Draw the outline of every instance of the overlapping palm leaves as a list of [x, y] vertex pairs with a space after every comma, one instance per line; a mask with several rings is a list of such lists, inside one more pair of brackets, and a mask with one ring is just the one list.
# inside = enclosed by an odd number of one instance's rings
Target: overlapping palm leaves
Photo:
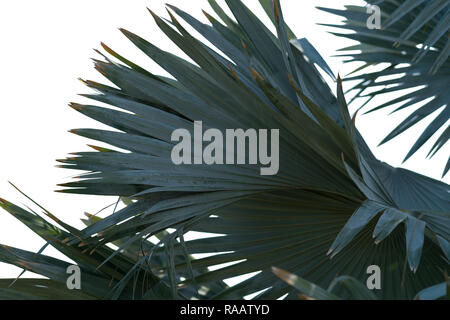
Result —
[[[326, 290], [304, 279], [279, 268], [274, 267], [273, 272], [285, 282], [299, 290], [299, 298], [305, 300], [339, 300], [342, 298], [332, 293], [338, 289], [336, 288], [341, 288], [349, 295], [351, 300], [377, 300], [377, 298], [368, 287], [353, 277], [347, 276], [340, 276], [333, 280]], [[448, 299], [450, 295], [450, 279], [446, 275], [446, 280], [441, 283], [422, 290], [413, 298], [416, 300], [434, 300], [447, 298]]]
[[[23, 223], [46, 241], [46, 245], [37, 253], [22, 250], [4, 245], [0, 246], [0, 261], [10, 264], [41, 275], [50, 279], [21, 279], [23, 272], [15, 279], [0, 279], [0, 299], [40, 299], [75, 300], [114, 299], [169, 299], [173, 297], [170, 289], [161, 275], [156, 276], [146, 272], [135, 272], [131, 281], [121, 282], [129, 273], [142, 260], [145, 253], [155, 247], [151, 242], [133, 243], [105, 264], [105, 260], [115, 252], [108, 246], [98, 246], [94, 249], [88, 247], [81, 240], [83, 236], [82, 232], [68, 225], [26, 196], [42, 211], [44, 215], [40, 215], [31, 209], [25, 210], [1, 198], [0, 206]], [[77, 264], [81, 271], [81, 290], [69, 290], [67, 286], [68, 275], [67, 268], [74, 264], [42, 254], [49, 244]], [[210, 294], [206, 292], [196, 292], [186, 287], [177, 292], [180, 297], [201, 299], [210, 298]], [[152, 260], [152, 266], [164, 266], [165, 255], [155, 254]], [[84, 223], [89, 226], [102, 220], [98, 217], [87, 214], [87, 219], [83, 219]], [[127, 238], [110, 243], [119, 247]], [[184, 261], [184, 257], [176, 254], [175, 261]], [[74, 237], [80, 240], [76, 245], [71, 245], [71, 241]], [[163, 237], [167, 233], [158, 233], [156, 237]], [[215, 289], [223, 289], [225, 284]]]
[[[116, 88], [87, 80], [85, 84], [98, 92], [87, 97], [123, 110], [87, 105], [71, 104], [74, 109], [115, 129], [113, 130], [84, 129], [72, 130], [78, 135], [107, 143], [117, 150], [94, 147], [97, 152], [82, 152], [62, 161], [65, 168], [88, 171], [75, 182], [64, 184], [62, 192], [116, 196], [133, 199], [125, 208], [104, 219], [97, 221], [80, 231], [63, 224], [64, 232], [40, 221], [29, 226], [47, 239], [49, 230], [59, 230], [48, 241], [82, 266], [87, 273], [106, 283], [95, 287], [107, 289], [101, 293], [87, 292], [96, 298], [156, 298], [155, 289], [164, 297], [187, 298], [241, 299], [256, 292], [259, 299], [296, 298], [299, 293], [272, 273], [271, 266], [283, 268], [325, 288], [339, 275], [348, 275], [364, 282], [367, 266], [375, 264], [382, 268], [382, 290], [375, 293], [379, 298], [412, 298], [422, 289], [440, 283], [448, 267], [450, 212], [449, 186], [406, 170], [393, 168], [375, 159], [355, 127], [348, 113], [340, 79], [336, 98], [320, 75], [315, 64], [329, 72], [328, 67], [306, 39], [295, 40], [284, 22], [279, 2], [273, 1], [272, 15], [277, 31], [276, 37], [238, 0], [226, 0], [236, 20], [228, 16], [211, 0], [212, 7], [225, 24], [206, 14], [211, 24], [203, 24], [179, 9], [170, 6], [170, 20], [162, 19], [151, 12], [158, 27], [193, 60], [194, 64], [164, 51], [129, 31], [121, 30], [127, 38], [174, 77], [168, 78], [149, 73], [103, 44], [104, 50], [111, 55], [95, 62], [96, 69], [114, 84]], [[280, 172], [275, 176], [260, 176], [258, 166], [244, 165], [174, 165], [169, 156], [174, 143], [170, 139], [172, 131], [181, 127], [191, 131], [195, 120], [201, 120], [207, 128], [280, 129]], [[37, 261], [52, 270], [58, 262], [39, 254], [28, 253], [9, 248], [15, 255], [1, 255], [0, 260], [40, 273], [58, 282], [63, 279], [22, 260]], [[199, 32], [225, 56], [194, 38], [183, 26], [174, 13]], [[2, 207], [24, 221], [22, 216], [37, 219], [35, 215], [4, 201]], [[184, 236], [189, 231], [206, 232], [215, 236], [186, 241]], [[226, 286], [225, 280], [252, 273], [258, 273], [235, 286]], [[160, 242], [155, 245], [147, 240], [157, 234]], [[35, 225], [46, 225], [44, 233]], [[117, 251], [107, 247], [111, 243], [117, 246]], [[350, 297], [343, 291], [337, 291], [344, 297]], [[260, 1], [268, 9], [268, 1]]]
[[[439, 134], [427, 156], [432, 157], [443, 148], [450, 138], [449, 120], [450, 116], [450, 95], [448, 88], [450, 81], [450, 41], [449, 37], [450, 19], [450, 3], [445, 0], [409, 0], [393, 1], [373, 0], [366, 3], [379, 6], [382, 14], [381, 30], [369, 30], [366, 25], [368, 17], [365, 7], [347, 6], [345, 10], [338, 10], [326, 8], [321, 9], [346, 18], [343, 25], [326, 25], [352, 31], [355, 33], [333, 33], [338, 36], [356, 40], [359, 44], [341, 49], [346, 53], [340, 56], [348, 57], [350, 61], [364, 62], [363, 67], [359, 68], [357, 74], [347, 77], [346, 80], [357, 80], [358, 84], [352, 88], [356, 93], [356, 97], [366, 97], [368, 102], [376, 96], [388, 93], [397, 93], [398, 97], [371, 108], [368, 112], [397, 105], [394, 112], [408, 108], [413, 110], [380, 144], [386, 143], [437, 111], [437, 115], [412, 146], [405, 158], [405, 162], [412, 156], [442, 128], [443, 132]], [[373, 72], [364, 72], [367, 67], [387, 62], [389, 65]], [[450, 156], [444, 170], [444, 177], [450, 168]], [[415, 108], [415, 103], [423, 103], [419, 108]]]

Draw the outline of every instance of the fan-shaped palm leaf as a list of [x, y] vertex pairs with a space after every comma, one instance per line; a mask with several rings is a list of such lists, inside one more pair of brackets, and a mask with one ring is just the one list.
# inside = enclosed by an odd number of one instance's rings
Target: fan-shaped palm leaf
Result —
[[[7, 263], [44, 276], [50, 279], [23, 279], [21, 273], [17, 279], [0, 279], [0, 299], [34, 299], [82, 300], [99, 299], [148, 299], [155, 300], [172, 298], [172, 291], [167, 284], [163, 275], [155, 276], [148, 272], [147, 266], [143, 266], [145, 253], [153, 249], [154, 245], [150, 242], [132, 244], [106, 263], [104, 261], [113, 254], [114, 250], [106, 246], [100, 246], [92, 250], [83, 241], [77, 245], [70, 245], [70, 239], [75, 238], [81, 239], [82, 232], [66, 224], [33, 201], [43, 212], [45, 216], [56, 222], [60, 227], [47, 221], [34, 211], [25, 210], [1, 198], [0, 206], [26, 225], [34, 232], [45, 240], [46, 244], [40, 252], [34, 253], [3, 245], [0, 246], [0, 261]], [[67, 257], [75, 261], [80, 268], [82, 285], [80, 290], [69, 290], [66, 284], [68, 277], [67, 270], [72, 264], [43, 254], [43, 250], [47, 245], [51, 245]], [[214, 291], [221, 291], [227, 286], [223, 283], [210, 287], [210, 292], [197, 293], [189, 289], [181, 289], [177, 293], [180, 297], [202, 299], [209, 298]], [[160, 267], [165, 265], [165, 255], [154, 254], [152, 264]], [[88, 226], [97, 223], [102, 219], [87, 214], [88, 219], [82, 221]], [[111, 243], [116, 246], [121, 246], [127, 239], [126, 237]], [[174, 255], [175, 262], [185, 261], [185, 255]], [[157, 237], [162, 237], [166, 234], [162, 233]]]
[[[356, 97], [367, 97], [369, 102], [375, 96], [387, 93], [393, 93], [406, 89], [411, 89], [404, 93], [399, 93], [396, 99], [390, 100], [372, 108], [370, 112], [391, 106], [400, 103], [394, 112], [408, 108], [412, 108], [416, 103], [425, 102], [422, 106], [413, 112], [380, 143], [383, 144], [393, 139], [438, 110], [438, 115], [428, 126], [412, 147], [406, 156], [405, 161], [418, 151], [440, 128], [445, 128], [430, 151], [428, 156], [433, 157], [449, 141], [450, 94], [447, 88], [450, 82], [449, 63], [450, 45], [449, 35], [450, 21], [450, 3], [445, 0], [423, 0], [377, 1], [373, 0], [366, 3], [379, 6], [382, 13], [382, 28], [378, 30], [369, 30], [366, 25], [369, 16], [365, 7], [347, 6], [345, 11], [326, 8], [319, 8], [325, 11], [342, 16], [345, 20], [343, 25], [325, 25], [353, 31], [355, 33], [333, 33], [338, 36], [348, 38], [359, 42], [361, 44], [341, 49], [350, 52], [340, 56], [351, 58], [347, 61], [357, 61], [366, 62], [365, 66], [388, 63], [388, 67], [378, 71], [367, 73], [361, 72], [345, 79], [360, 81], [351, 90], [356, 90]], [[450, 168], [450, 157], [444, 171], [444, 176]], [[378, 87], [382, 88], [366, 93], [366, 91]], [[387, 80], [386, 76], [395, 77]]]
[[[172, 75], [174, 79], [155, 75], [134, 64], [104, 44], [104, 48], [112, 57], [95, 63], [97, 68], [116, 88], [90, 81], [84, 82], [99, 93], [87, 97], [123, 110], [88, 105], [72, 104], [74, 109], [115, 129], [111, 131], [92, 129], [72, 130], [76, 134], [109, 144], [127, 152], [94, 147], [97, 152], [84, 152], [62, 161], [62, 167], [85, 171], [78, 181], [63, 184], [63, 192], [127, 197], [134, 200], [127, 207], [73, 235], [68, 244], [75, 248], [80, 242], [90, 250], [106, 248], [107, 243], [116, 243], [119, 249], [109, 255], [105, 253], [99, 267], [114, 265], [131, 246], [149, 246], [108, 295], [118, 299], [129, 286], [129, 282], [143, 270], [153, 272], [156, 281], [162, 277], [174, 297], [181, 297], [207, 292], [206, 298], [225, 299], [240, 299], [250, 294], [261, 292], [256, 298], [273, 299], [288, 294], [288, 298], [295, 298], [298, 292], [273, 274], [270, 267], [276, 265], [324, 287], [328, 286], [336, 276], [346, 274], [363, 282], [367, 266], [375, 264], [383, 268], [382, 290], [376, 294], [381, 298], [411, 298], [421, 290], [442, 281], [443, 271], [448, 268], [450, 212], [449, 186], [406, 170], [393, 168], [375, 159], [350, 119], [339, 78], [337, 98], [329, 89], [313, 63], [328, 69], [323, 60], [306, 40], [290, 41], [278, 1], [274, 1], [273, 16], [278, 33], [276, 37], [238, 0], [226, 0], [236, 20], [229, 17], [211, 0], [213, 7], [226, 25], [206, 14], [212, 25], [203, 24], [179, 9], [171, 7], [170, 22], [151, 13], [159, 28], [193, 60], [193, 64], [162, 50], [129, 31], [121, 30], [135, 45]], [[169, 137], [175, 129], [184, 128], [191, 131], [196, 120], [202, 120], [205, 127], [222, 129], [235, 128], [280, 129], [280, 167], [277, 176], [261, 176], [259, 167], [252, 165], [174, 165], [169, 157], [174, 144]], [[172, 11], [198, 31], [226, 56], [221, 55], [189, 34]], [[208, 232], [216, 236], [186, 241], [183, 236], [189, 231]], [[225, 279], [260, 272], [232, 287], [224, 286]], [[151, 245], [146, 239], [167, 231], [156, 245]]]

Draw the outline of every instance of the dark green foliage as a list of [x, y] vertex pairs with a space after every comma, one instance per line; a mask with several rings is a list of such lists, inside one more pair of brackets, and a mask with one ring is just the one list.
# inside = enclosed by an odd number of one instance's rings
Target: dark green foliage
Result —
[[[64, 185], [60, 192], [109, 195], [132, 199], [125, 208], [102, 220], [91, 217], [85, 230], [76, 230], [56, 220], [67, 232], [51, 225], [34, 222], [38, 217], [5, 201], [1, 206], [20, 219], [59, 250], [78, 263], [96, 285], [87, 294], [96, 298], [135, 299], [174, 298], [238, 299], [264, 290], [256, 299], [297, 298], [299, 292], [273, 274], [271, 267], [276, 265], [323, 287], [328, 287], [338, 275], [348, 275], [364, 283], [368, 265], [379, 265], [384, 272], [382, 278], [382, 290], [376, 293], [378, 299], [412, 299], [419, 291], [442, 282], [443, 273], [448, 268], [450, 217], [449, 186], [406, 170], [393, 168], [375, 158], [356, 129], [348, 112], [340, 78], [335, 96], [320, 75], [314, 63], [329, 72], [325, 62], [305, 39], [293, 40], [291, 31], [286, 27], [278, 1], [274, 2], [273, 17], [278, 36], [273, 35], [239, 0], [226, 0], [236, 20], [225, 16], [214, 1], [209, 1], [226, 26], [208, 15], [211, 25], [203, 24], [179, 9], [171, 7], [170, 22], [152, 14], [159, 28], [194, 61], [195, 65], [162, 50], [129, 31], [121, 30], [127, 38], [175, 78], [171, 79], [153, 74], [132, 63], [105, 45], [105, 49], [115, 60], [96, 61], [96, 69], [120, 89], [89, 81], [85, 83], [98, 94], [86, 96], [95, 101], [107, 103], [124, 111], [90, 105], [71, 104], [74, 109], [119, 131], [79, 129], [72, 132], [126, 150], [122, 152], [98, 148], [96, 152], [84, 152], [62, 161], [64, 167], [88, 172], [75, 181]], [[179, 128], [191, 129], [195, 120], [202, 120], [210, 128], [243, 128], [280, 129], [280, 172], [274, 176], [260, 176], [259, 166], [243, 165], [174, 165], [170, 158], [172, 131]], [[15, 255], [1, 254], [0, 260], [21, 266], [60, 282], [65, 263], [44, 256], [12, 249]], [[183, 19], [225, 54], [227, 59], [190, 35], [173, 14]], [[228, 287], [223, 280], [254, 272], [259, 273], [235, 286]], [[183, 236], [190, 231], [212, 233], [215, 237], [186, 241]], [[352, 298], [343, 288], [336, 288], [336, 295]], [[155, 234], [160, 242], [156, 245], [146, 240]], [[39, 260], [44, 265], [39, 268], [26, 263]], [[225, 263], [231, 264], [213, 271], [209, 268]], [[110, 249], [107, 244], [115, 244], [119, 249]], [[209, 254], [200, 259], [193, 254]]]
[[[284, 281], [301, 292], [298, 298], [305, 300], [339, 300], [343, 298], [332, 293], [340, 288], [347, 294], [347, 298], [354, 300], [376, 300], [377, 298], [368, 287], [351, 276], [340, 276], [333, 280], [333, 281], [326, 290], [308, 281], [286, 271], [274, 267], [273, 272]], [[446, 281], [423, 290], [415, 296], [414, 300], [427, 300], [448, 299], [450, 282], [448, 277], [446, 277]]]
[[[338, 10], [326, 8], [319, 8], [325, 11], [341, 16], [345, 19], [343, 25], [327, 25], [347, 30], [351, 30], [355, 33], [334, 33], [335, 35], [348, 38], [359, 42], [359, 44], [341, 49], [345, 53], [340, 57], [349, 57], [348, 61], [357, 61], [365, 63], [356, 75], [349, 76], [344, 80], [356, 80], [360, 82], [352, 88], [356, 93], [356, 97], [366, 97], [368, 102], [376, 96], [386, 93], [398, 93], [398, 97], [371, 108], [368, 113], [398, 104], [394, 112], [408, 108], [413, 108], [416, 103], [428, 101], [414, 111], [389, 134], [380, 144], [386, 143], [437, 111], [438, 115], [423, 132], [405, 157], [405, 162], [414, 154], [442, 128], [446, 128], [439, 136], [427, 156], [432, 157], [450, 140], [450, 128], [448, 122], [450, 118], [450, 93], [448, 89], [450, 82], [450, 41], [449, 37], [450, 19], [450, 3], [446, 0], [420, 0], [380, 1], [370, 0], [366, 3], [378, 5], [382, 13], [382, 28], [378, 30], [369, 30], [366, 25], [368, 17], [365, 7], [347, 6], [345, 10]], [[386, 62], [390, 65], [378, 71], [366, 73], [364, 68]], [[443, 177], [450, 168], [450, 156], [443, 173]], [[406, 93], [399, 90], [410, 89]], [[394, 77], [386, 80], [386, 76]]]

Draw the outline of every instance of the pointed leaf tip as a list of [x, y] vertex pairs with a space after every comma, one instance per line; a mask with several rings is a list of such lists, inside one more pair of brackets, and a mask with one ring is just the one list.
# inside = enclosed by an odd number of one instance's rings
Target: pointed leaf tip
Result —
[[82, 105], [77, 103], [72, 102], [68, 104], [68, 106], [75, 110], [79, 111], [82, 110]]
[[209, 13], [202, 9], [202, 12], [205, 16], [210, 22], [214, 19], [213, 18]]
[[82, 77], [78, 77], [77, 80], [81, 82], [85, 85], [87, 85], [88, 84], [86, 80], [81, 78]]
[[354, 114], [352, 118], [352, 121], [355, 126], [357, 116], [360, 110], [359, 108]]
[[165, 6], [168, 7], [173, 10], [176, 11], [178, 8], [173, 5], [169, 4], [170, 3], [165, 3]]
[[387, 137], [383, 139], [378, 145], [378, 147], [383, 145], [389, 141], [391, 140], [387, 138], [389, 137]]
[[84, 214], [87, 218], [92, 219], [94, 216], [95, 218], [95, 216], [87, 212], [84, 213]]
[[166, 7], [166, 11], [167, 11], [173, 23], [174, 22], [176, 24], [180, 24], [176, 18], [169, 9], [169, 8], [173, 10], [175, 10], [173, 11], [177, 10], [169, 7]]
[[134, 34], [126, 29], [122, 28], [119, 28], [119, 31], [129, 39], [133, 38], [133, 36], [136, 36]]
[[70, 129], [72, 130], [68, 130], [68, 132], [74, 134], [78, 134], [80, 129]]
[[151, 15], [152, 15], [155, 20], [161, 20], [159, 16], [149, 8], [147, 6], [147, 9]]
[[402, 162], [402, 165], [407, 161], [413, 156], [415, 152], [413, 152], [410, 150], [409, 152], [405, 157]]
[[113, 50], [107, 45], [103, 42], [101, 42], [101, 45], [104, 50], [110, 54], [113, 54]]

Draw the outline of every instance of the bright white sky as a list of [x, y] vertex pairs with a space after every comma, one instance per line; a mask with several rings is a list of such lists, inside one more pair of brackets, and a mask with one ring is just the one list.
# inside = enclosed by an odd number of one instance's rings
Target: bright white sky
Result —
[[[79, 227], [83, 226], [80, 220], [84, 212], [94, 213], [116, 200], [108, 197], [66, 195], [53, 192], [57, 183], [68, 182], [77, 172], [55, 168], [55, 159], [64, 158], [69, 152], [88, 151], [86, 144], [92, 142], [68, 133], [68, 129], [93, 127], [102, 128], [100, 124], [81, 115], [66, 106], [70, 101], [85, 102], [76, 94], [89, 92], [76, 78], [80, 78], [103, 81], [102, 77], [94, 70], [90, 58], [99, 56], [91, 49], [100, 47], [101, 40], [129, 59], [155, 72], [162, 70], [130, 43], [117, 29], [123, 27], [134, 32], [163, 48], [182, 55], [179, 49], [163, 36], [146, 9], [147, 6], [157, 13], [167, 17], [164, 7], [165, 0], [136, 0], [130, 1], [108, 0], [87, 0], [71, 1], [49, 0], [29, 1], [2, 1], [0, 5], [0, 28], [2, 32], [0, 59], [2, 66], [0, 81], [1, 95], [1, 114], [0, 137], [2, 149], [0, 159], [0, 196], [19, 205], [30, 204], [7, 183], [11, 181], [42, 205], [66, 222]], [[340, 18], [321, 12], [313, 7], [320, 6], [341, 8], [343, 4], [363, 4], [361, 0], [344, 0], [340, 1], [322, 0], [309, 1], [283, 0], [282, 4], [286, 20], [298, 37], [307, 37], [328, 62], [334, 73], [346, 74], [354, 69], [355, 65], [343, 65], [341, 58], [332, 58], [337, 49], [353, 43], [327, 33], [327, 29], [315, 23], [339, 23]], [[394, 166], [401, 166], [401, 162], [414, 141], [437, 113], [393, 141], [381, 147], [376, 146], [411, 110], [406, 110], [388, 117], [391, 109], [357, 118], [357, 126], [378, 158]], [[0, 211], [0, 243], [36, 252], [45, 242], [4, 211]], [[433, 143], [429, 143], [402, 167], [439, 179], [450, 150], [448, 145], [431, 162], [423, 159]], [[170, 0], [169, 3], [179, 7], [205, 22], [201, 9], [212, 12], [206, 0]], [[15, 277], [21, 270], [0, 263], [0, 278]], [[270, 25], [257, 0], [243, 1]], [[55, 250], [49, 248], [44, 253], [55, 254]], [[450, 183], [450, 173], [444, 181]]]

